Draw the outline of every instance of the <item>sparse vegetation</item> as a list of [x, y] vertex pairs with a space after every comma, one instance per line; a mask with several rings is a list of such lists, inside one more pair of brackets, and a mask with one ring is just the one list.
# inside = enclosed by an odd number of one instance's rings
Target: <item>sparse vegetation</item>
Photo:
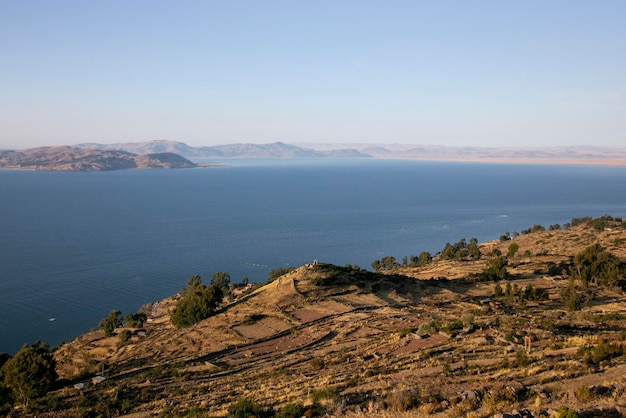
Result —
[[176, 305], [172, 313], [171, 318], [172, 323], [178, 327], [188, 327], [212, 315], [223, 300], [223, 293], [221, 287], [212, 285], [206, 286], [202, 285], [199, 276], [193, 276], [189, 280], [181, 298]]
[[486, 267], [481, 273], [476, 276], [478, 280], [485, 281], [491, 281], [506, 280], [509, 276], [507, 268], [508, 264], [508, 260], [505, 256], [500, 256], [488, 261]]
[[104, 332], [105, 336], [109, 337], [113, 334], [116, 328], [122, 326], [122, 322], [120, 318], [121, 312], [118, 310], [112, 310], [106, 318], [102, 319], [99, 324], [99, 328]]
[[[299, 268], [278, 269], [250, 295], [229, 304], [216, 283], [205, 287], [199, 276], [192, 276], [179, 294], [124, 317], [124, 329], [116, 322], [117, 338], [106, 338], [97, 330], [51, 352], [63, 385], [49, 387], [28, 402], [28, 411], [7, 383], [5, 372], [10, 357], [0, 355], [0, 415], [41, 416], [56, 410], [59, 416], [115, 416], [139, 413], [165, 417], [186, 416], [204, 417], [245, 416], [273, 417], [332, 416], [449, 416], [482, 417], [519, 411], [527, 416], [596, 416], [591, 407], [615, 417], [613, 406], [626, 400], [625, 366], [626, 336], [626, 300], [619, 281], [601, 275], [626, 261], [626, 250], [614, 243], [626, 237], [621, 221], [611, 220], [600, 230], [588, 221], [540, 230], [478, 245], [481, 259], [410, 257], [398, 264], [394, 258], [382, 258], [387, 266], [374, 273], [349, 264], [343, 267], [316, 262]], [[185, 325], [174, 325], [176, 315], [192, 319]], [[95, 385], [90, 380], [103, 372], [106, 380]], [[201, 320], [193, 312], [209, 312], [208, 320]], [[71, 387], [74, 383], [86, 383], [82, 390]], [[121, 319], [116, 310], [110, 322]], [[481, 280], [471, 280], [491, 269]], [[218, 278], [230, 286], [229, 278]]]
[[[53, 386], [56, 382], [57, 377], [57, 373], [55, 368], [56, 364], [48, 345], [40, 342], [36, 342], [31, 346], [25, 344], [14, 357], [7, 360], [2, 367], [0, 375], [2, 378], [4, 386], [12, 392], [12, 398], [26, 406], [28, 408], [30, 402], [45, 395]], [[6, 391], [0, 387], [0, 391], [4, 392], [3, 398], [5, 405], [11, 402]]]
[[468, 244], [464, 237], [457, 242], [453, 244], [447, 243], [446, 244], [440, 254], [440, 257], [445, 260], [476, 260], [481, 258], [481, 254], [478, 245], [477, 238], [471, 238]]

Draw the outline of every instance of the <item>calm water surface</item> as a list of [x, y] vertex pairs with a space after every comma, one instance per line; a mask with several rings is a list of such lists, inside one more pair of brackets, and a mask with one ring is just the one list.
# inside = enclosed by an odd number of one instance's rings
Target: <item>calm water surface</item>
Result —
[[496, 239], [506, 231], [520, 231], [535, 223], [546, 225], [569, 222], [572, 217], [610, 215], [626, 217], [626, 167], [516, 165], [416, 162], [368, 160], [319, 160], [311, 161], [234, 161], [231, 168], [80, 173], [0, 171], [0, 307], [0, 352], [15, 353], [23, 343], [44, 340], [54, 346], [92, 328], [112, 309], [120, 309], [124, 314], [136, 311], [142, 304], [161, 299], [177, 292], [191, 275], [200, 274], [207, 283], [214, 272], [227, 271], [236, 283], [245, 275], [252, 281], [266, 280], [268, 271], [277, 267], [299, 266], [314, 259], [342, 265], [348, 263], [370, 268], [371, 261], [390, 254], [399, 259], [424, 251], [437, 252], [447, 243], [474, 236], [481, 241]]

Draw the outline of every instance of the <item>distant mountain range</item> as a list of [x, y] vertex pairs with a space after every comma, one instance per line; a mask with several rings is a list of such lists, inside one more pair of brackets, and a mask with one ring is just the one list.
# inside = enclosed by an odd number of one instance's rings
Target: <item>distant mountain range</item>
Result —
[[0, 168], [25, 169], [51, 171], [103, 171], [127, 169], [152, 169], [189, 168], [196, 167], [196, 164], [177, 154], [167, 152], [159, 153], [149, 153], [140, 155], [120, 150], [103, 150], [85, 149], [63, 146], [55, 147], [42, 147], [19, 151], [0, 151]]
[[175, 153], [191, 159], [198, 158], [361, 158], [463, 161], [502, 162], [506, 161], [529, 162], [564, 163], [626, 164], [626, 148], [622, 149], [588, 146], [546, 147], [527, 148], [523, 147], [454, 147], [430, 145], [420, 145], [353, 143], [343, 144], [309, 143], [296, 145], [279, 142], [264, 144], [234, 144], [214, 146], [193, 147], [181, 142], [164, 140], [156, 140], [145, 142], [109, 144], [86, 143], [75, 145], [75, 147], [104, 150], [121, 150], [138, 154], [165, 152]]
[[279, 142], [264, 144], [247, 144], [243, 143], [214, 146], [193, 147], [181, 142], [162, 140], [155, 140], [146, 142], [107, 144], [85, 143], [75, 145], [75, 147], [81, 148], [103, 150], [120, 150], [140, 154], [160, 152], [169, 152], [179, 154], [187, 158], [322, 158], [326, 157], [349, 158], [356, 158], [371, 157], [353, 148], [337, 148], [320, 151], [313, 149]]
[[13, 168], [66, 171], [97, 171], [136, 168], [185, 168], [198, 166], [192, 160], [240, 158], [289, 158], [293, 159], [328, 158], [357, 158], [402, 159], [444, 161], [543, 163], [626, 165], [626, 149], [586, 146], [524, 148], [520, 147], [455, 147], [424, 145], [382, 144], [355, 143], [343, 144], [312, 143], [296, 145], [279, 142], [264, 144], [235, 144], [212, 146], [193, 147], [181, 142], [165, 140], [143, 142], [107, 144], [85, 143], [70, 146], [44, 147], [15, 151], [0, 151], [0, 168]]

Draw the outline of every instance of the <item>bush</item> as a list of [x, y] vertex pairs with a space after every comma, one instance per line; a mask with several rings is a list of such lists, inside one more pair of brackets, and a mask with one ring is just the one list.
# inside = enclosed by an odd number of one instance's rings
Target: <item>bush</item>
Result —
[[132, 334], [133, 333], [129, 330], [124, 330], [118, 335], [119, 341], [122, 344], [126, 342], [131, 338]]
[[403, 412], [408, 411], [418, 406], [419, 406], [419, 393], [415, 391], [409, 390], [407, 391], [395, 391], [388, 394], [385, 398], [385, 402], [387, 409], [398, 412]]
[[327, 388], [323, 389], [317, 390], [312, 393], [312, 399], [314, 402], [318, 402], [324, 400], [333, 400], [338, 399], [339, 395], [339, 394], [336, 388]]
[[525, 350], [521, 349], [516, 352], [516, 363], [518, 367], [525, 367], [529, 365], [530, 363], [530, 359]]
[[567, 287], [562, 288], [560, 291], [560, 296], [561, 300], [564, 304], [567, 310], [572, 311], [581, 309], [583, 302], [583, 298], [581, 292], [578, 291], [572, 280]]
[[275, 416], [275, 418], [299, 418], [303, 416], [305, 412], [305, 409], [303, 405], [299, 403], [295, 403], [293, 404], [289, 404], [284, 406]]
[[253, 400], [248, 398], [244, 398], [229, 406], [227, 418], [254, 418], [252, 417], [260, 418], [269, 417], [272, 415], [270, 411], [259, 404]]
[[508, 278], [509, 274], [507, 268], [508, 262], [507, 258], [503, 256], [498, 257], [493, 259], [488, 262], [484, 270], [478, 275], [478, 279], [484, 281], [493, 281], [504, 280]]
[[519, 249], [519, 245], [516, 243], [511, 243], [508, 248], [507, 257], [509, 257], [511, 258], [516, 254]]
[[435, 322], [427, 322], [420, 324], [416, 333], [420, 336], [430, 335], [436, 333], [437, 331], [437, 327]]
[[557, 413], [556, 418], [578, 418], [579, 414], [574, 410], [566, 406], [561, 406], [557, 411]]

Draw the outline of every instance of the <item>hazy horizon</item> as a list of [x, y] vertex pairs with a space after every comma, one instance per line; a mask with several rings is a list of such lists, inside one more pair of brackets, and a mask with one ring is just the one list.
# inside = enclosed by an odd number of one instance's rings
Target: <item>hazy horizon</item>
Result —
[[7, 2], [0, 17], [2, 65], [0, 71], [0, 149], [87, 143], [109, 144], [167, 139], [198, 147], [239, 143], [363, 143], [495, 147], [598, 146], [623, 148], [626, 141], [626, 28], [621, 20], [626, 11], [625, 2], [535, 1], [520, 3], [443, 1], [438, 3], [405, 1], [379, 3], [350, 0], [340, 2], [320, 1], [312, 3], [279, 1], [199, 2], [173, 3], [157, 1], [90, 3], [74, 1]]

